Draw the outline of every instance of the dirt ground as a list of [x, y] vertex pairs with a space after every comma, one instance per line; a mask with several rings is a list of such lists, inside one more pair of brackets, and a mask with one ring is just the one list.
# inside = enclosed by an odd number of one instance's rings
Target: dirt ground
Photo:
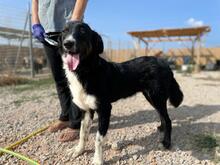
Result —
[[[163, 134], [157, 131], [157, 127], [159, 124], [159, 118], [156, 111], [150, 105], [140, 93], [127, 99], [121, 100], [113, 104], [112, 114], [110, 127], [104, 147], [104, 154], [105, 164], [114, 164], [121, 165], [125, 164], [134, 165], [178, 165], [182, 164], [187, 165], [205, 165], [220, 164], [219, 135], [220, 137], [220, 72], [202, 72], [202, 73], [190, 75], [175, 73], [175, 76], [181, 87], [185, 96], [183, 102], [180, 107], [176, 108], [169, 106], [169, 114], [172, 121], [173, 128], [172, 135], [172, 147], [169, 151], [162, 148], [160, 142]], [[58, 117], [60, 109], [59, 104], [54, 85], [48, 84], [42, 85], [31, 86], [27, 84], [25, 85], [2, 87], [0, 89], [0, 147], [4, 147], [24, 137], [34, 131], [46, 125]], [[27, 156], [45, 165], [84, 165], [91, 164], [94, 151], [94, 141], [97, 128], [97, 121], [95, 117], [85, 152], [75, 160], [68, 156], [66, 150], [77, 144], [78, 140], [73, 142], [63, 143], [58, 142], [57, 139], [61, 132], [53, 133], [52, 134], [47, 131], [35, 136], [15, 149], [15, 151]], [[14, 165], [17, 164], [26, 164], [25, 162], [5, 154], [0, 157], [0, 164]]]

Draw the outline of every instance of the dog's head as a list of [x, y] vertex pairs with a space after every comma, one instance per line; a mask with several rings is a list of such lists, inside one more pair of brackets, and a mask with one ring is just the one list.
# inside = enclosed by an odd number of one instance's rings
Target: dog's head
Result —
[[76, 70], [76, 69], [80, 63], [89, 59], [97, 57], [98, 55], [102, 53], [104, 48], [103, 46], [103, 42], [101, 36], [96, 32], [91, 29], [86, 23], [78, 22], [68, 22], [64, 28], [63, 32], [62, 32], [60, 41], [61, 45], [62, 57], [64, 61], [68, 66], [68, 68], [72, 71]]

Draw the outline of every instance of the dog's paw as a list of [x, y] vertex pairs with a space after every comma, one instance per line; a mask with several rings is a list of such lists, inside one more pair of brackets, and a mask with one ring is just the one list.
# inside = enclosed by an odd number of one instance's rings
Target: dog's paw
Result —
[[169, 141], [164, 140], [163, 139], [162, 144], [165, 149], [170, 149], [171, 145], [171, 142]]
[[75, 148], [69, 149], [67, 150], [67, 154], [73, 158], [75, 158], [82, 154], [84, 150], [84, 148], [77, 146]]
[[103, 160], [99, 158], [95, 157], [94, 156], [92, 163], [94, 165], [103, 165]]
[[92, 165], [103, 165], [103, 162], [101, 161], [94, 161], [93, 159]]

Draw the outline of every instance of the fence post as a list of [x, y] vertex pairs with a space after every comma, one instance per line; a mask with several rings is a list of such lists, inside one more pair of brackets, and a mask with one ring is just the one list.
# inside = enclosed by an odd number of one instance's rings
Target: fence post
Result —
[[29, 3], [29, 11], [28, 9], [29, 17], [29, 39], [30, 39], [29, 44], [29, 48], [30, 62], [31, 72], [31, 76], [33, 79], [35, 75], [34, 74], [34, 63], [33, 54], [33, 50], [32, 35], [32, 28], [31, 17], [30, 2]]
[[27, 24], [29, 17], [29, 10], [28, 10], [25, 21], [25, 24], [23, 29], [22, 36], [21, 36], [19, 45], [17, 53], [16, 58], [14, 69], [14, 73], [16, 73], [17, 65], [19, 58], [20, 54], [23, 41], [25, 36], [25, 32], [27, 25]]

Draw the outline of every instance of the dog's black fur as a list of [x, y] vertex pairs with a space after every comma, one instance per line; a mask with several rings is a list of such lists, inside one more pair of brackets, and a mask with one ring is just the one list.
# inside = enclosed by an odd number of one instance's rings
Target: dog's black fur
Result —
[[[62, 33], [61, 42], [61, 49], [63, 56], [67, 51], [81, 54], [80, 55], [80, 63], [75, 71], [73, 71], [77, 76], [83, 87], [86, 92], [96, 97], [97, 101], [97, 109], [92, 109], [91, 112], [96, 111], [98, 115], [98, 130], [104, 137], [108, 130], [111, 111], [111, 103], [119, 99], [131, 96], [138, 92], [142, 92], [145, 97], [154, 108], [156, 109], [160, 116], [161, 122], [160, 131], [164, 131], [164, 138], [162, 142], [165, 148], [169, 148], [171, 143], [171, 130], [172, 128], [170, 119], [167, 112], [167, 100], [169, 99], [170, 103], [175, 107], [179, 106], [183, 99], [183, 95], [178, 84], [175, 79], [171, 70], [167, 63], [161, 59], [154, 57], [141, 57], [126, 62], [120, 63], [108, 62], [99, 56], [103, 51], [103, 43], [101, 37], [95, 32], [85, 23], [76, 22], [74, 23], [69, 23]], [[65, 39], [66, 36], [71, 34], [76, 41], [73, 43], [62, 43]]]

